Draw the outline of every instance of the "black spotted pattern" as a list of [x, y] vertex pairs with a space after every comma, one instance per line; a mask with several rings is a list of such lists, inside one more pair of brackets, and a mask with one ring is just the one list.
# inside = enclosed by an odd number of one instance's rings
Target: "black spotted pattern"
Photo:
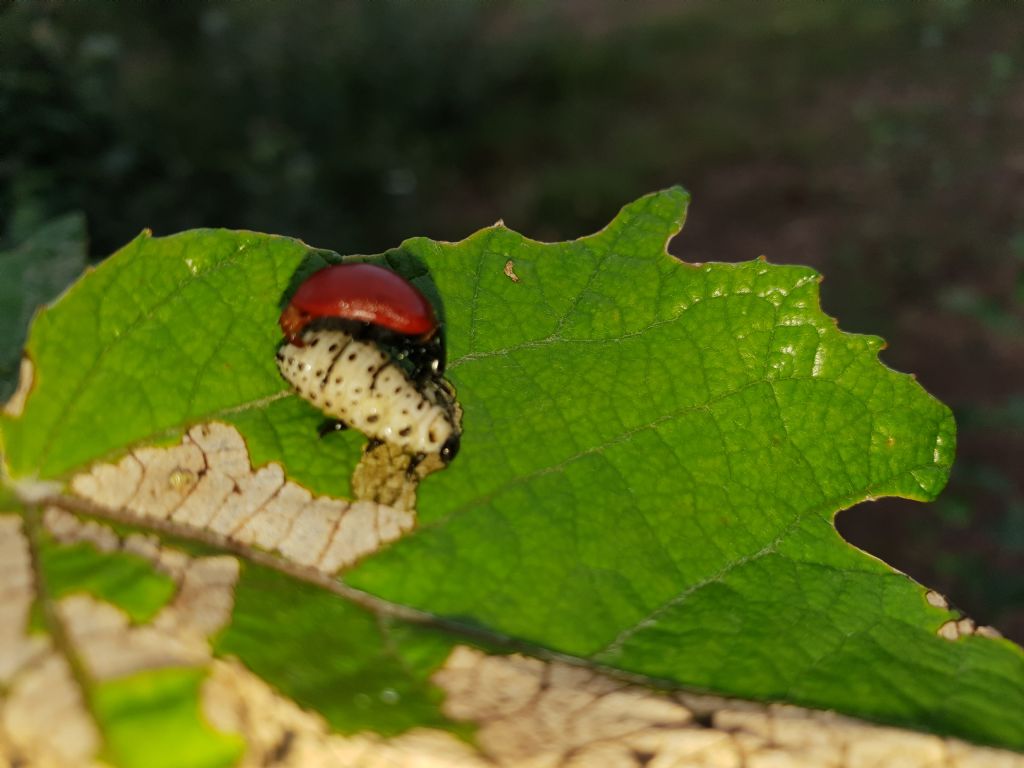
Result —
[[302, 346], [287, 343], [276, 353], [279, 371], [299, 395], [331, 417], [342, 421], [370, 437], [400, 446], [405, 451], [415, 454], [439, 453], [448, 439], [458, 436], [452, 396], [442, 383], [430, 380], [418, 387], [384, 350], [373, 343], [356, 339], [346, 332], [333, 329], [305, 330], [301, 338]]

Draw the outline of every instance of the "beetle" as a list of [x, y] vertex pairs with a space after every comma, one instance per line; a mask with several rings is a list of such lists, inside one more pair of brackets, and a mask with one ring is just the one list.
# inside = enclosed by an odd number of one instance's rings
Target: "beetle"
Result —
[[445, 347], [438, 320], [430, 301], [413, 285], [397, 273], [371, 263], [347, 263], [327, 267], [312, 274], [297, 289], [278, 321], [289, 343], [301, 346], [301, 332], [314, 321], [320, 327], [331, 327], [346, 331], [355, 338], [372, 341], [391, 347], [399, 359], [409, 359], [415, 379], [443, 375], [445, 366]]
[[458, 451], [460, 435], [453, 391], [443, 378], [445, 359], [443, 337], [433, 306], [417, 288], [396, 273], [373, 264], [351, 263], [327, 267], [311, 275], [299, 286], [278, 320], [286, 340], [277, 353], [278, 369], [299, 395], [331, 417], [321, 428], [320, 434], [353, 426], [369, 436], [372, 443], [387, 442], [397, 445], [413, 457], [406, 472], [411, 473], [428, 454], [436, 454], [447, 464]]
[[313, 327], [303, 331], [295, 343], [286, 343], [277, 352], [277, 364], [282, 375], [302, 397], [342, 425], [355, 427], [375, 441], [396, 444], [412, 456], [409, 473], [429, 454], [437, 454], [444, 463], [450, 462], [458, 452], [460, 436], [453, 391], [440, 376], [415, 381], [387, 352], [374, 342], [360, 339], [341, 329]]

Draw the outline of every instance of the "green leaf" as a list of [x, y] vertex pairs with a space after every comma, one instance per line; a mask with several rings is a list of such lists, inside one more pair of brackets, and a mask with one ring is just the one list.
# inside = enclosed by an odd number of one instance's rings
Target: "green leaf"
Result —
[[75, 212], [46, 223], [35, 235], [12, 249], [0, 253], [0, 274], [4, 275], [0, 283], [0, 400], [6, 400], [14, 390], [17, 379], [18, 365], [29, 319], [39, 306], [52, 299], [78, 276], [85, 267], [86, 255], [86, 237], [84, 216]]
[[154, 570], [151, 563], [141, 557], [121, 552], [99, 552], [94, 546], [83, 543], [70, 546], [60, 546], [49, 540], [40, 545], [39, 564], [52, 600], [78, 592], [91, 594], [120, 608], [136, 623], [146, 623], [167, 603], [175, 590], [175, 585], [172, 579]]
[[319, 439], [316, 427], [323, 417], [304, 401], [290, 397], [272, 402], [265, 405], [224, 414], [223, 420], [235, 425], [245, 436], [253, 465], [259, 467], [274, 461], [281, 461], [288, 467], [290, 477], [315, 493], [344, 497], [351, 497], [350, 473], [343, 469], [355, 465], [360, 455], [360, 438], [355, 435], [332, 435], [330, 440]]
[[[348, 734], [370, 729], [385, 735], [397, 735], [415, 726], [452, 727], [439, 713], [440, 691], [428, 682], [429, 675], [439, 667], [451, 649], [452, 641], [438, 634], [415, 629], [415, 638], [403, 637], [403, 629], [329, 593], [295, 581], [267, 569], [248, 566], [236, 591], [234, 619], [215, 644], [217, 653], [233, 655], [295, 702], [320, 712], [335, 730]], [[310, 663], [309, 648], [326, 650]]]
[[294, 240], [240, 232], [199, 231], [159, 241], [144, 233], [67, 292], [58, 311], [46, 310], [38, 315], [27, 349], [40, 377], [22, 418], [4, 424], [11, 473], [54, 477], [131, 444], [165, 438], [188, 423], [256, 406], [284, 390], [272, 358], [278, 339], [275, 327], [281, 296], [305, 258], [316, 261], [317, 252]]
[[113, 764], [127, 768], [176, 768], [183, 765], [192, 768], [226, 768], [236, 763], [245, 748], [240, 739], [219, 733], [202, 720], [198, 707], [199, 690], [205, 676], [201, 670], [186, 668], [170, 668], [146, 672], [104, 683], [96, 687], [92, 696], [97, 718], [105, 730], [108, 760]]
[[[1024, 711], [1024, 654], [1010, 643], [978, 637], [951, 644], [935, 634], [947, 616], [927, 604], [922, 587], [843, 542], [831, 525], [837, 511], [886, 494], [927, 501], [943, 487], [952, 460], [955, 430], [951, 413], [908, 376], [891, 371], [877, 360], [880, 338], [843, 334], [819, 309], [816, 272], [764, 263], [682, 265], [663, 254], [664, 244], [680, 227], [687, 196], [671, 190], [633, 203], [599, 234], [570, 244], [538, 244], [497, 226], [454, 246], [413, 239], [401, 250], [425, 263], [444, 298], [452, 355], [449, 372], [465, 411], [462, 459], [421, 489], [418, 530], [360, 566], [346, 581], [389, 600], [448, 616], [468, 616], [498, 631], [595, 662], [682, 684], [739, 696], [791, 702], [1022, 747], [1024, 731], [1014, 712]], [[510, 259], [520, 282], [503, 275]]]
[[[804, 706], [1024, 750], [1024, 651], [1007, 641], [968, 631], [953, 641], [939, 634], [959, 618], [912, 580], [842, 541], [832, 524], [837, 511], [883, 495], [931, 500], [947, 481], [956, 435], [951, 413], [912, 379], [879, 363], [880, 338], [843, 334], [818, 306], [818, 276], [813, 270], [765, 263], [687, 265], [668, 256], [664, 246], [682, 224], [689, 196], [674, 188], [629, 204], [604, 231], [569, 243], [538, 244], [498, 224], [456, 244], [414, 239], [376, 258], [408, 276], [435, 302], [445, 323], [451, 380], [463, 413], [462, 451], [450, 466], [425, 478], [416, 491], [416, 525], [349, 567], [316, 571], [343, 528], [332, 498], [316, 498], [301, 515], [249, 537], [210, 521], [249, 480], [215, 464], [228, 438], [188, 430], [213, 420], [238, 429], [252, 468], [281, 465], [290, 483], [276, 498], [343, 497], [357, 496], [352, 478], [365, 438], [353, 431], [317, 439], [318, 411], [290, 394], [274, 365], [278, 313], [299, 279], [338, 256], [283, 238], [246, 232], [196, 231], [159, 239], [144, 234], [89, 275], [37, 319], [28, 343], [36, 381], [22, 414], [1, 419], [10, 482], [21, 492], [37, 479], [71, 481], [67, 497], [49, 502], [159, 533], [181, 537], [249, 561], [231, 587], [232, 618], [212, 642], [216, 658], [238, 659], [280, 695], [318, 713], [336, 733], [372, 730], [393, 737], [415, 726], [464, 735], [472, 730], [449, 712], [435, 676], [454, 646], [475, 642], [566, 656], [666, 686]], [[186, 466], [185, 453], [167, 453], [159, 475], [151, 446], [183, 451], [186, 440], [200, 463]], [[112, 603], [96, 583], [83, 577], [83, 590]], [[196, 499], [209, 499], [208, 515], [189, 506]], [[131, 487], [118, 473], [143, 472]], [[96, 491], [108, 480], [117, 494]]]

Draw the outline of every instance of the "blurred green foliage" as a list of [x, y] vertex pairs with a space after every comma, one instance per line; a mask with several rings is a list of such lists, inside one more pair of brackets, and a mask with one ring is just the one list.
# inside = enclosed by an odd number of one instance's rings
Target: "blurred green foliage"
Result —
[[933, 508], [887, 500], [841, 516], [843, 534], [950, 596], [979, 619], [1024, 639], [1024, 417], [1024, 211], [1024, 18], [1012, 4], [932, 3], [579, 2], [303, 2], [299, 12], [293, 4], [185, 1], [172, 3], [6, 3], [0, 12], [0, 250], [9, 250], [57, 215], [83, 210], [96, 259], [150, 226], [159, 234], [209, 224], [294, 235], [344, 253], [381, 251], [412, 235], [459, 238], [499, 218], [535, 237], [552, 241], [600, 227], [626, 201], [677, 181], [694, 193], [693, 216], [672, 248], [687, 260], [741, 260], [764, 252], [772, 261], [808, 263], [824, 272], [823, 305], [849, 330], [883, 334], [891, 343], [886, 362], [918, 373], [926, 387], [955, 409], [961, 422], [960, 455], [949, 490]]
[[44, 223], [21, 242], [7, 250], [0, 249], [0, 313], [0, 400], [6, 400], [14, 391], [20, 366], [21, 352], [29, 323], [37, 306], [53, 299], [81, 273], [86, 264], [87, 252], [84, 217], [78, 213], [69, 213]]
[[[867, 62], [878, 69], [918, 43], [924, 10], [830, 4], [767, 10], [753, 4], [741, 14], [694, 2], [679, 12], [653, 4], [633, 6], [628, 14], [612, 2], [559, 10], [533, 3], [306, 2], [302, 14], [273, 3], [212, 3], [190, 0], [170, 4], [15, 3], [0, 19], [2, 82], [3, 205], [8, 229], [18, 230], [72, 207], [86, 210], [98, 253], [111, 251], [148, 225], [163, 233], [205, 223], [286, 232], [347, 251], [377, 251], [413, 234], [456, 236], [499, 215], [540, 230], [574, 231], [599, 226], [628, 198], [742, 157], [812, 159], [834, 147], [835, 137], [786, 115], [836, 77], [849, 82], [852, 69]], [[913, 127], [861, 104], [871, 142], [868, 165], [887, 165], [886, 149], [913, 140]], [[929, 36], [940, 39], [969, 12], [962, 6], [940, 7]]]

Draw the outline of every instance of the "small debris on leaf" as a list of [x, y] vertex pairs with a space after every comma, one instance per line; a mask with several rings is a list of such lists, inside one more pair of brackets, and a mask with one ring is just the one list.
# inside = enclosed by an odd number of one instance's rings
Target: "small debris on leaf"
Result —
[[514, 264], [513, 260], [509, 259], [504, 266], [504, 274], [508, 277], [515, 283], [520, 282], [520, 279], [514, 270]]

